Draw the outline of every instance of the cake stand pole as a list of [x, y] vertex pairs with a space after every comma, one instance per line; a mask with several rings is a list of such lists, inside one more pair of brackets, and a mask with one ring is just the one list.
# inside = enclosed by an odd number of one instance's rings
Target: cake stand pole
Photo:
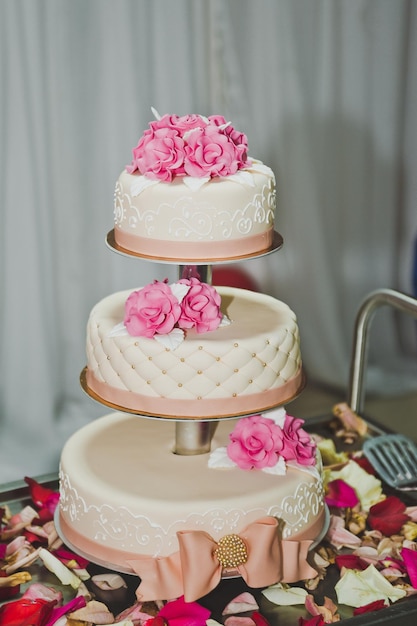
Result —
[[175, 447], [174, 452], [179, 455], [188, 456], [204, 454], [210, 451], [212, 437], [218, 422], [213, 421], [207, 422], [196, 420], [190, 421], [180, 421], [176, 422], [175, 439]]
[[[210, 451], [212, 437], [214, 432], [215, 422], [207, 422], [196, 420], [180, 421], [176, 422], [175, 453], [181, 455], [196, 455], [206, 453]], [[202, 282], [211, 284], [212, 280], [212, 270], [211, 265], [180, 265], [178, 271], [179, 279], [196, 277]]]
[[200, 281], [208, 284], [212, 284], [212, 269], [211, 265], [179, 265], [179, 279], [195, 277], [199, 278]]

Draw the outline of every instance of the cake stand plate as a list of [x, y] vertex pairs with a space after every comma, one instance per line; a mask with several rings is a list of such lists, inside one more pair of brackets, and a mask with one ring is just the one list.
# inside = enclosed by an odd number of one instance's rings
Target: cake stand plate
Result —
[[172, 414], [173, 415], [166, 414], [156, 415], [142, 411], [138, 409], [132, 409], [119, 405], [113, 403], [101, 397], [88, 386], [86, 377], [87, 371], [87, 367], [85, 367], [80, 374], [80, 383], [82, 388], [87, 395], [94, 400], [118, 412], [133, 414], [142, 417], [147, 418], [169, 420], [173, 420], [177, 422], [184, 422], [197, 421], [201, 422], [214, 420], [233, 419], [266, 412], [287, 404], [293, 401], [300, 395], [304, 388], [306, 383], [306, 377], [303, 370], [300, 383], [295, 394], [287, 398], [279, 404], [267, 405], [259, 407], [255, 410], [245, 412], [221, 415], [195, 416], [182, 417]]
[[[208, 261], [204, 259], [180, 258], [182, 259], [159, 256], [153, 256], [131, 251], [117, 244], [115, 240], [114, 228], [107, 234], [106, 241], [107, 246], [112, 250], [124, 256], [130, 257], [134, 257], [159, 263], [170, 264], [185, 264], [201, 265]], [[210, 259], [210, 265], [229, 263], [262, 257], [278, 251], [283, 246], [283, 237], [276, 231], [274, 231], [273, 240], [271, 247], [267, 249], [247, 255], [229, 256], [225, 258]]]

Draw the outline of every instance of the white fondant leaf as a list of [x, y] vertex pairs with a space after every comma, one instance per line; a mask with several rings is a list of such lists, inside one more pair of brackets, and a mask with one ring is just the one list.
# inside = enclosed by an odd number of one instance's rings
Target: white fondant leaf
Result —
[[283, 457], [279, 457], [278, 461], [274, 466], [270, 467], [266, 467], [262, 469], [262, 471], [268, 474], [280, 476], [284, 476], [286, 474], [286, 470], [287, 466]]
[[248, 169], [255, 172], [262, 173], [273, 178], [274, 180], [275, 176], [271, 168], [266, 165], [260, 161], [256, 159], [250, 159], [252, 163], [251, 164]]
[[157, 110], [152, 105], [151, 110], [153, 114], [156, 119], [156, 120], [160, 120], [161, 118], [161, 116]]
[[183, 299], [188, 292], [190, 288], [190, 285], [187, 285], [183, 283], [176, 282], [169, 285], [172, 293], [176, 297], [179, 302], [180, 303], [181, 303]]
[[303, 465], [294, 461], [287, 461], [287, 467], [292, 467], [300, 471], [302, 471], [311, 475], [315, 478], [320, 479], [320, 474], [315, 465]]
[[167, 349], [174, 350], [183, 342], [184, 338], [184, 331], [178, 328], [174, 328], [170, 333], [162, 335], [163, 334], [155, 334], [153, 338], [157, 341]]
[[219, 447], [211, 452], [208, 462], [208, 467], [212, 469], [216, 469], [233, 468], [237, 466], [228, 456], [226, 447]]
[[135, 182], [132, 183], [130, 190], [132, 196], [135, 197], [139, 195], [147, 188], [156, 185], [161, 181], [148, 178], [145, 176], [140, 175], [135, 177]]
[[129, 334], [123, 322], [120, 322], [114, 326], [108, 334], [109, 337], [113, 337], [126, 336]]
[[219, 326], [220, 328], [229, 326], [232, 323], [230, 319], [225, 315], [223, 315]]
[[254, 180], [252, 173], [247, 169], [240, 169], [235, 174], [231, 174], [227, 179], [240, 184], [252, 187], [256, 186]]
[[201, 177], [184, 176], [182, 179], [184, 184], [192, 191], [197, 191], [205, 184], [210, 181], [210, 176], [202, 177]]
[[286, 412], [285, 408], [281, 407], [279, 407], [279, 408], [264, 412], [263, 415], [264, 418], [270, 419], [274, 421], [274, 423], [282, 428], [284, 427], [285, 418], [287, 413]]

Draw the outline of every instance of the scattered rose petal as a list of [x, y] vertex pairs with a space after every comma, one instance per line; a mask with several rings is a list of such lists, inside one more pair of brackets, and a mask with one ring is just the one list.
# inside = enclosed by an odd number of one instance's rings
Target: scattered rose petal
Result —
[[153, 619], [161, 618], [171, 626], [206, 626], [206, 621], [210, 615], [210, 611], [196, 602], [185, 603], [183, 596], [166, 604], [165, 604], [159, 612], [157, 618]]
[[355, 432], [363, 436], [367, 433], [368, 428], [367, 423], [350, 408], [347, 403], [339, 403], [334, 406], [332, 411], [335, 416], [341, 421], [343, 425], [346, 430]]
[[11, 575], [7, 575], [6, 572], [0, 570], [0, 588], [4, 588], [15, 587], [25, 583], [31, 580], [31, 574], [25, 571], [17, 572]]
[[255, 624], [255, 626], [270, 626], [270, 625], [267, 619], [261, 614], [257, 611], [254, 611], [251, 616]]
[[335, 557], [335, 562], [339, 569], [345, 568], [349, 569], [364, 570], [368, 567], [369, 563], [362, 559], [358, 555], [354, 554], [342, 554]]
[[33, 583], [27, 588], [22, 597], [26, 599], [41, 599], [58, 604], [62, 603], [63, 596], [61, 591], [54, 589], [56, 588], [49, 587], [41, 583]]
[[244, 592], [237, 596], [232, 601], [227, 604], [222, 613], [224, 615], [228, 615], [245, 612], [252, 611], [259, 609], [259, 608], [253, 595], [248, 592]]
[[153, 616], [145, 611], [142, 603], [139, 602], [134, 605], [126, 609], [116, 616], [116, 619], [120, 621], [127, 620], [131, 620], [136, 624], [138, 623], [143, 624], [150, 619], [152, 619]]
[[356, 463], [350, 459], [347, 464], [341, 469], [336, 471], [330, 471], [328, 474], [328, 481], [339, 479], [343, 480], [355, 489], [361, 504], [361, 508], [365, 511], [369, 511], [370, 507], [378, 502], [385, 497], [382, 492], [382, 486], [381, 481], [365, 471]]
[[354, 508], [359, 502], [356, 492], [356, 490], [344, 481], [340, 479], [335, 479], [327, 484], [327, 492], [325, 498], [326, 503], [329, 507], [346, 508]]
[[409, 549], [410, 548], [403, 547], [401, 551], [401, 556], [403, 559], [411, 583], [414, 588], [417, 588], [417, 551]]
[[29, 525], [34, 519], [38, 517], [38, 513], [32, 507], [28, 505], [23, 508], [20, 512], [12, 516], [9, 521], [9, 526], [11, 527], [16, 526], [20, 527]]
[[[404, 524], [401, 531], [405, 538], [411, 541], [414, 541], [417, 537], [417, 523], [413, 521], [410, 520]], [[406, 513], [407, 515], [407, 511], [406, 509]]]
[[88, 560], [73, 552], [65, 548], [60, 547], [60, 548], [53, 550], [53, 554], [65, 565], [71, 569], [73, 566], [68, 564], [75, 561], [77, 567], [82, 568], [86, 568], [89, 564]]
[[365, 613], [371, 612], [382, 609], [386, 607], [386, 603], [382, 598], [381, 600], [377, 600], [366, 605], [359, 607], [358, 607], [353, 610], [353, 614], [354, 616], [359, 615]]
[[233, 615], [226, 618], [225, 623], [224, 621], [225, 626], [255, 626], [255, 623], [251, 616], [239, 616]]
[[39, 555], [39, 550], [35, 550], [31, 552], [24, 552], [17, 558], [12, 561], [11, 564], [6, 566], [5, 570], [7, 574], [11, 574], [16, 571], [24, 567], [27, 567], [32, 564], [36, 561]]
[[298, 587], [292, 587], [279, 583], [278, 583], [263, 590], [262, 593], [269, 601], [276, 605], [289, 606], [293, 605], [304, 604], [307, 593], [305, 589]]
[[25, 477], [24, 480], [28, 484], [31, 498], [35, 505], [40, 508], [47, 508], [51, 511], [54, 512], [59, 500], [59, 493], [38, 483], [37, 481], [29, 477]]
[[114, 623], [114, 617], [105, 604], [94, 600], [92, 600], [82, 607], [72, 612], [70, 617], [74, 620], [89, 622], [101, 626]]
[[404, 523], [408, 521], [408, 516], [405, 512], [406, 508], [403, 502], [397, 496], [388, 496], [386, 499], [372, 506], [369, 511], [368, 519], [368, 523], [371, 528], [381, 531], [384, 535], [389, 536], [399, 532], [401, 529]]
[[57, 576], [61, 583], [65, 585], [69, 585], [75, 589], [77, 589], [81, 582], [79, 578], [65, 566], [58, 559], [45, 549], [41, 548], [39, 551], [39, 556], [43, 562], [46, 568]]
[[339, 603], [354, 607], [358, 607], [363, 606], [377, 600], [381, 600], [394, 602], [406, 595], [405, 591], [391, 585], [377, 570], [372, 564], [365, 571], [347, 570], [345, 572], [335, 586], [337, 597]]
[[310, 594], [307, 594], [305, 602], [305, 606], [308, 612], [313, 616], [321, 615], [323, 619], [326, 624], [340, 621], [340, 615], [337, 614], [337, 607], [331, 599], [325, 596], [323, 605], [318, 605], [315, 601], [314, 597]]
[[354, 548], [360, 546], [361, 540], [355, 535], [346, 529], [344, 525], [344, 520], [340, 517], [335, 515], [331, 515], [330, 522], [326, 537], [330, 542], [333, 545], [338, 549], [342, 547], [349, 547]]
[[52, 612], [53, 604], [41, 599], [20, 599], [3, 605], [0, 609], [0, 624], [10, 626], [44, 626]]
[[360, 467], [368, 473], [372, 475], [376, 476], [376, 472], [375, 470], [369, 461], [366, 456], [361, 455], [363, 456], [356, 456], [352, 457], [352, 460], [357, 463]]
[[348, 455], [343, 452], [337, 452], [333, 439], [322, 439], [317, 442], [317, 447], [320, 452], [324, 466], [335, 466], [339, 465], [344, 464], [348, 461]]
[[102, 590], [114, 590], [127, 587], [125, 580], [118, 574], [111, 572], [107, 572], [107, 573], [95, 575], [92, 577], [92, 581], [98, 587]]
[[299, 619], [298, 626], [325, 626], [325, 623], [322, 616], [318, 615], [311, 618], [305, 619], [307, 618], [300, 617]]
[[82, 596], [78, 596], [73, 599], [64, 605], [53, 609], [52, 614], [49, 620], [44, 626], [54, 626], [61, 617], [73, 612], [86, 606], [86, 600]]

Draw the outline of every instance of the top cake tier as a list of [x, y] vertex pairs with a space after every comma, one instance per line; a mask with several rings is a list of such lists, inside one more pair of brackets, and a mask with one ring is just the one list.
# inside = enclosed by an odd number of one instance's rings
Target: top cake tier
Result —
[[133, 161], [121, 174], [116, 184], [114, 204], [114, 241], [119, 249], [129, 254], [170, 261], [212, 261], [254, 256], [269, 251], [273, 245], [276, 196], [274, 175], [271, 169], [259, 161], [248, 157], [246, 135], [235, 130], [222, 116], [205, 117], [198, 115], [179, 116], [165, 115], [151, 122], [133, 151]]

